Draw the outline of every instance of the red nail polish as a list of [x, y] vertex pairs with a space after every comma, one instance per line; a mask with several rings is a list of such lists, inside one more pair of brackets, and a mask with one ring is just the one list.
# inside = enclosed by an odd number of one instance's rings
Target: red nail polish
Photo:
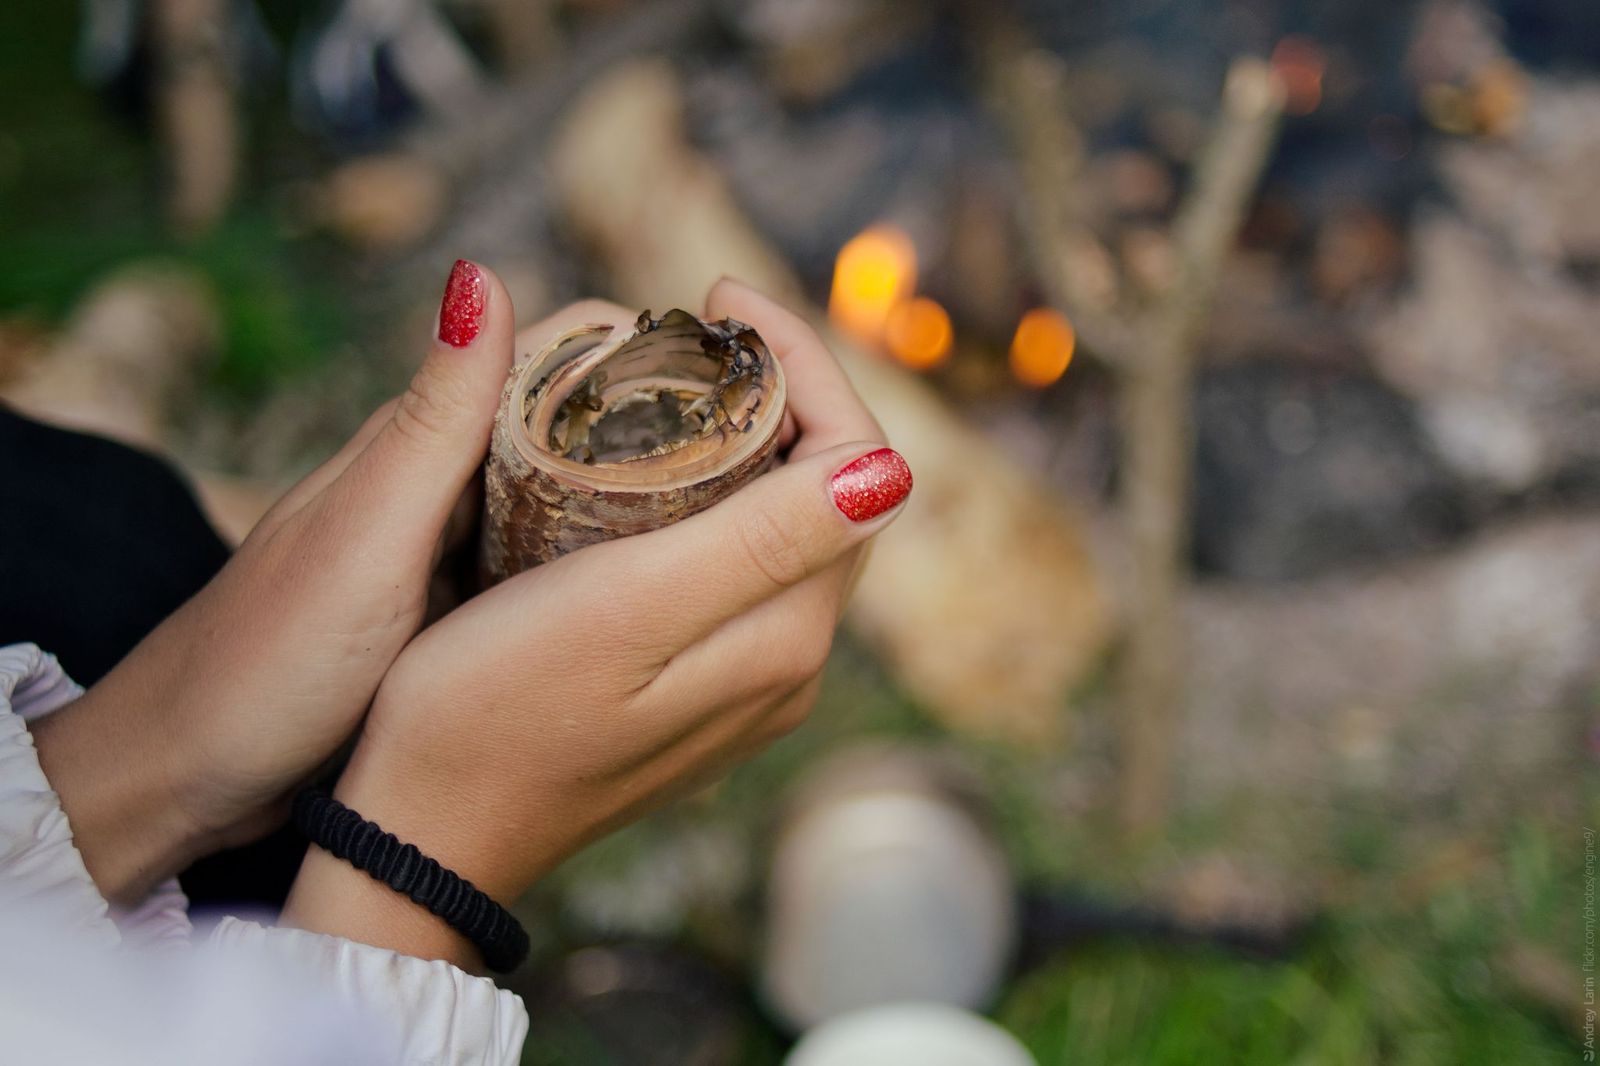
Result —
[[845, 516], [855, 522], [863, 522], [881, 515], [899, 504], [910, 492], [913, 482], [911, 472], [902, 455], [890, 448], [881, 448], [854, 460], [837, 471], [831, 480], [830, 487], [834, 503]]
[[481, 329], [486, 301], [486, 286], [482, 270], [475, 264], [466, 260], [457, 260], [449, 276], [441, 305], [438, 334], [439, 340], [458, 348], [465, 347], [473, 341]]

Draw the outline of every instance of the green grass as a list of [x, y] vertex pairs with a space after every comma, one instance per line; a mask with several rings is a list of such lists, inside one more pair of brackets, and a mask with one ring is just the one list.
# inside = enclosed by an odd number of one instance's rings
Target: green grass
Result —
[[1297, 961], [1282, 963], [1255, 962], [1214, 953], [1130, 948], [1102, 948], [1075, 955], [1026, 977], [1008, 996], [998, 1017], [1030, 1047], [1042, 1066], [1094, 1063], [1104, 1066], [1190, 1066], [1197, 1063], [1328, 1066], [1455, 1064], [1536, 1064], [1572, 1061], [1573, 1043], [1551, 1023], [1518, 1008], [1498, 993], [1484, 957], [1474, 949], [1389, 930], [1390, 936], [1341, 921], [1333, 924]]
[[1065, 957], [1023, 979], [1007, 995], [998, 1014], [1046, 1066], [1093, 1063], [1103, 1066], [1188, 1066], [1193, 1063], [1424, 1066], [1539, 1064], [1578, 1061], [1575, 1039], [1548, 1005], [1531, 1004], [1507, 976], [1501, 961], [1513, 940], [1541, 945], [1572, 965], [1575, 1003], [1577, 988], [1573, 903], [1581, 872], [1559, 851], [1557, 833], [1529, 821], [1509, 829], [1492, 872], [1446, 884], [1424, 900], [1400, 903], [1380, 886], [1325, 919], [1291, 961], [1255, 962], [1218, 952], [1104, 945]]

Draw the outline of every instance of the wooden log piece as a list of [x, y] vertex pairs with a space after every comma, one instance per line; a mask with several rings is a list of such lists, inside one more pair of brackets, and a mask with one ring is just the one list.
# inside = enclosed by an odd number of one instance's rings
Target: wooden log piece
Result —
[[705, 322], [680, 309], [656, 319], [644, 311], [633, 332], [619, 335], [612, 325], [585, 326], [562, 333], [511, 371], [496, 420], [485, 475], [485, 506], [480, 563], [486, 585], [588, 545], [659, 528], [711, 506], [772, 466], [785, 407], [785, 384], [776, 360], [754, 329], [736, 321]]

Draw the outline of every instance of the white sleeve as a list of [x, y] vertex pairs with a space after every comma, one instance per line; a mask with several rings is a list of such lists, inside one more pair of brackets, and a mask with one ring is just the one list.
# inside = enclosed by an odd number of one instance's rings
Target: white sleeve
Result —
[[52, 712], [82, 693], [51, 657], [32, 645], [0, 646], [0, 1027], [8, 1051], [31, 1063], [200, 1063], [355, 1062], [506, 1066], [518, 1063], [528, 1018], [517, 996], [443, 962], [422, 960], [342, 939], [225, 918], [198, 952], [188, 950], [187, 902], [173, 881], [135, 908], [109, 908], [88, 874], [58, 799], [44, 776], [24, 720]]
[[229, 917], [222, 920], [212, 934], [210, 944], [222, 951], [248, 953], [319, 975], [340, 998], [367, 1017], [392, 1019], [399, 1040], [398, 1061], [407, 1063], [518, 1064], [529, 1020], [521, 999], [486, 979], [475, 977], [443, 961], [420, 959], [340, 938], [291, 929], [271, 928]]

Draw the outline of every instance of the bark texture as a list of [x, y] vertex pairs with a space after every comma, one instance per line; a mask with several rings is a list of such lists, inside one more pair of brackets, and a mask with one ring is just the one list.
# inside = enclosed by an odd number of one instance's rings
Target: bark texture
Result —
[[610, 326], [586, 326], [560, 335], [511, 371], [495, 423], [485, 477], [485, 507], [480, 560], [484, 584], [491, 584], [585, 546], [666, 526], [713, 505], [772, 466], [783, 420], [785, 389], [779, 365], [755, 331], [733, 320], [706, 323], [679, 309], [654, 320], [645, 311], [634, 332], [617, 337]]

